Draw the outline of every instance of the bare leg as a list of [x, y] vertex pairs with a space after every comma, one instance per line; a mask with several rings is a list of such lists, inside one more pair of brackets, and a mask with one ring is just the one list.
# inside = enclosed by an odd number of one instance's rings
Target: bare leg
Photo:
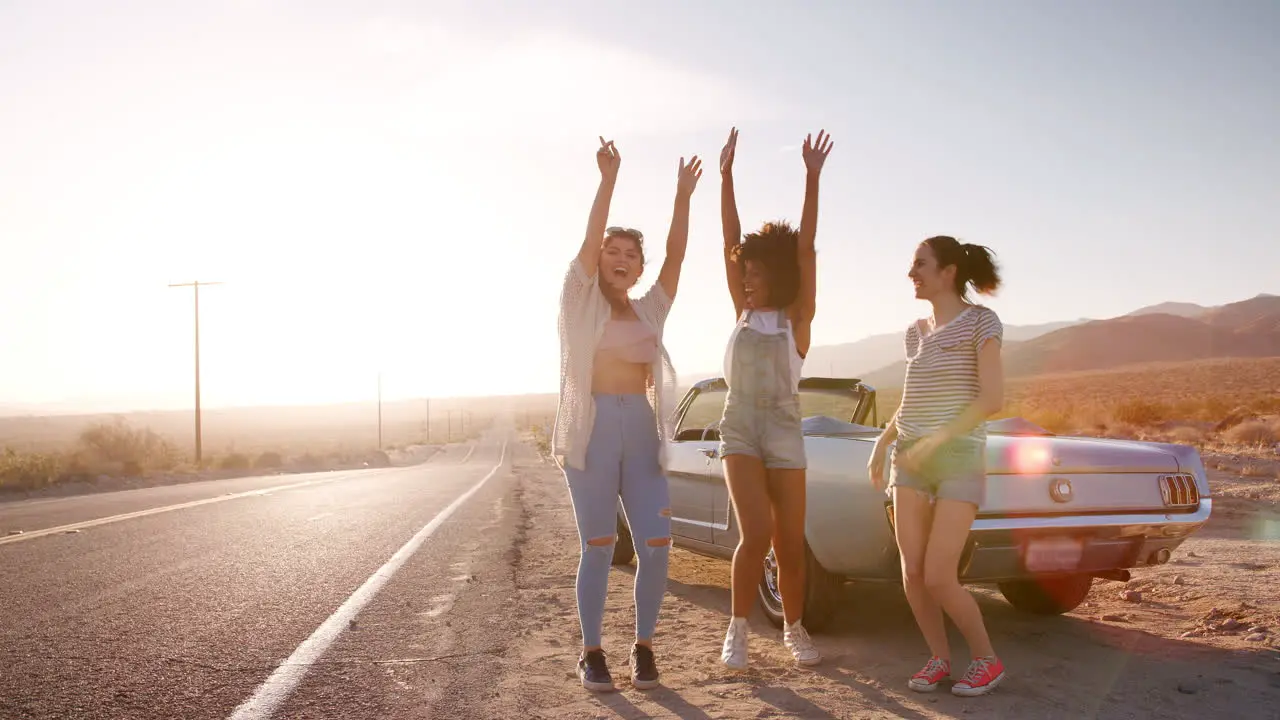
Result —
[[745, 618], [749, 616], [763, 572], [763, 561], [768, 552], [771, 532], [770, 500], [767, 489], [765, 468], [760, 458], [744, 455], [730, 455], [724, 457], [726, 479], [737, 519], [740, 537], [731, 565], [732, 615], [736, 618]]
[[794, 625], [801, 621], [806, 600], [805, 571], [805, 523], [806, 501], [805, 469], [772, 469], [768, 471], [768, 491], [772, 504], [773, 531], [772, 536], [773, 547], [778, 563], [779, 589], [782, 596], [786, 623]]
[[960, 584], [958, 577], [959, 560], [978, 508], [971, 503], [940, 498], [937, 502], [924, 561], [924, 582], [931, 596], [953, 621], [967, 641], [972, 655], [976, 657], [992, 657], [994, 654], [980, 609], [971, 593]]
[[894, 487], [894, 520], [897, 542], [901, 559], [904, 590], [916, 621], [933, 656], [949, 661], [949, 646], [941, 607], [929, 592], [926, 585], [925, 564], [926, 552], [930, 544], [930, 529], [933, 522], [934, 509], [928, 496], [911, 488]]

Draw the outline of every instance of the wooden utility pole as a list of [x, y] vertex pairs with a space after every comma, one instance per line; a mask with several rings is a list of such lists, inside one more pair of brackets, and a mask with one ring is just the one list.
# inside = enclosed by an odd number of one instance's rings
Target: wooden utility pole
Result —
[[170, 284], [169, 287], [192, 287], [194, 298], [194, 342], [195, 360], [194, 364], [195, 384], [195, 419], [194, 423], [195, 437], [195, 458], [197, 470], [202, 468], [202, 437], [201, 414], [200, 367], [199, 320], [199, 286], [203, 286], [223, 284], [220, 282], [195, 282]]
[[378, 407], [378, 449], [382, 451], [383, 445], [383, 431], [382, 408], [382, 374], [379, 370], [377, 385]]

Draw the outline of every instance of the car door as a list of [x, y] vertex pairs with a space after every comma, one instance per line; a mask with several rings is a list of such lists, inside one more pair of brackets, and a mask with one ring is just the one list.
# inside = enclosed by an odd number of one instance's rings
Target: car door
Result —
[[[799, 384], [801, 412], [802, 417], [824, 416], [848, 423], [863, 424], [876, 422], [876, 397], [873, 389], [853, 378], [804, 377]], [[710, 477], [713, 541], [718, 549], [732, 551], [737, 545], [740, 535], [727, 485], [724, 479], [723, 462], [716, 459]], [[866, 455], [854, 459], [854, 472], [865, 467]], [[809, 494], [809, 503], [815, 502], [815, 495]], [[881, 502], [875, 501], [873, 505], [880, 508]], [[867, 481], [868, 494], [873, 492]], [[855, 448], [860, 453], [864, 448]]]
[[712, 541], [718, 548], [732, 550], [738, 545], [739, 533], [724, 473], [723, 462], [717, 458], [709, 478], [712, 509], [711, 515]]
[[712, 493], [712, 473], [719, 468], [718, 448], [719, 444], [718, 423], [723, 411], [725, 391], [714, 386], [694, 387], [681, 405], [672, 441], [668, 445], [668, 477], [672, 514], [672, 534], [704, 543], [713, 542]]

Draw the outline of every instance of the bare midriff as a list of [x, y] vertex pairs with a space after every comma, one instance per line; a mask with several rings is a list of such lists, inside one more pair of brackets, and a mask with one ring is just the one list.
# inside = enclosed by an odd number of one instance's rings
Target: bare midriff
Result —
[[597, 354], [594, 365], [592, 383], [592, 392], [596, 394], [646, 394], [652, 368], [646, 363], [629, 362], [613, 357], [611, 352], [604, 350]]
[[651, 363], [657, 359], [657, 343], [653, 331], [637, 318], [627, 319], [613, 318], [608, 321], [596, 352], [593, 371], [592, 392], [596, 394], [645, 394], [651, 377]]

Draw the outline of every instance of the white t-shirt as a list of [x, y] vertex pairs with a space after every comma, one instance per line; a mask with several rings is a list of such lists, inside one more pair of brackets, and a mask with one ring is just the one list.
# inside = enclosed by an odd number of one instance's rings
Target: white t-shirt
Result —
[[731, 374], [734, 348], [737, 335], [746, 326], [757, 332], [764, 334], [786, 334], [789, 350], [791, 390], [798, 395], [799, 383], [802, 376], [804, 358], [799, 354], [792, 329], [793, 323], [787, 318], [784, 326], [779, 328], [780, 313], [786, 313], [782, 310], [745, 310], [730, 335], [723, 362], [723, 374], [732, 387]]

